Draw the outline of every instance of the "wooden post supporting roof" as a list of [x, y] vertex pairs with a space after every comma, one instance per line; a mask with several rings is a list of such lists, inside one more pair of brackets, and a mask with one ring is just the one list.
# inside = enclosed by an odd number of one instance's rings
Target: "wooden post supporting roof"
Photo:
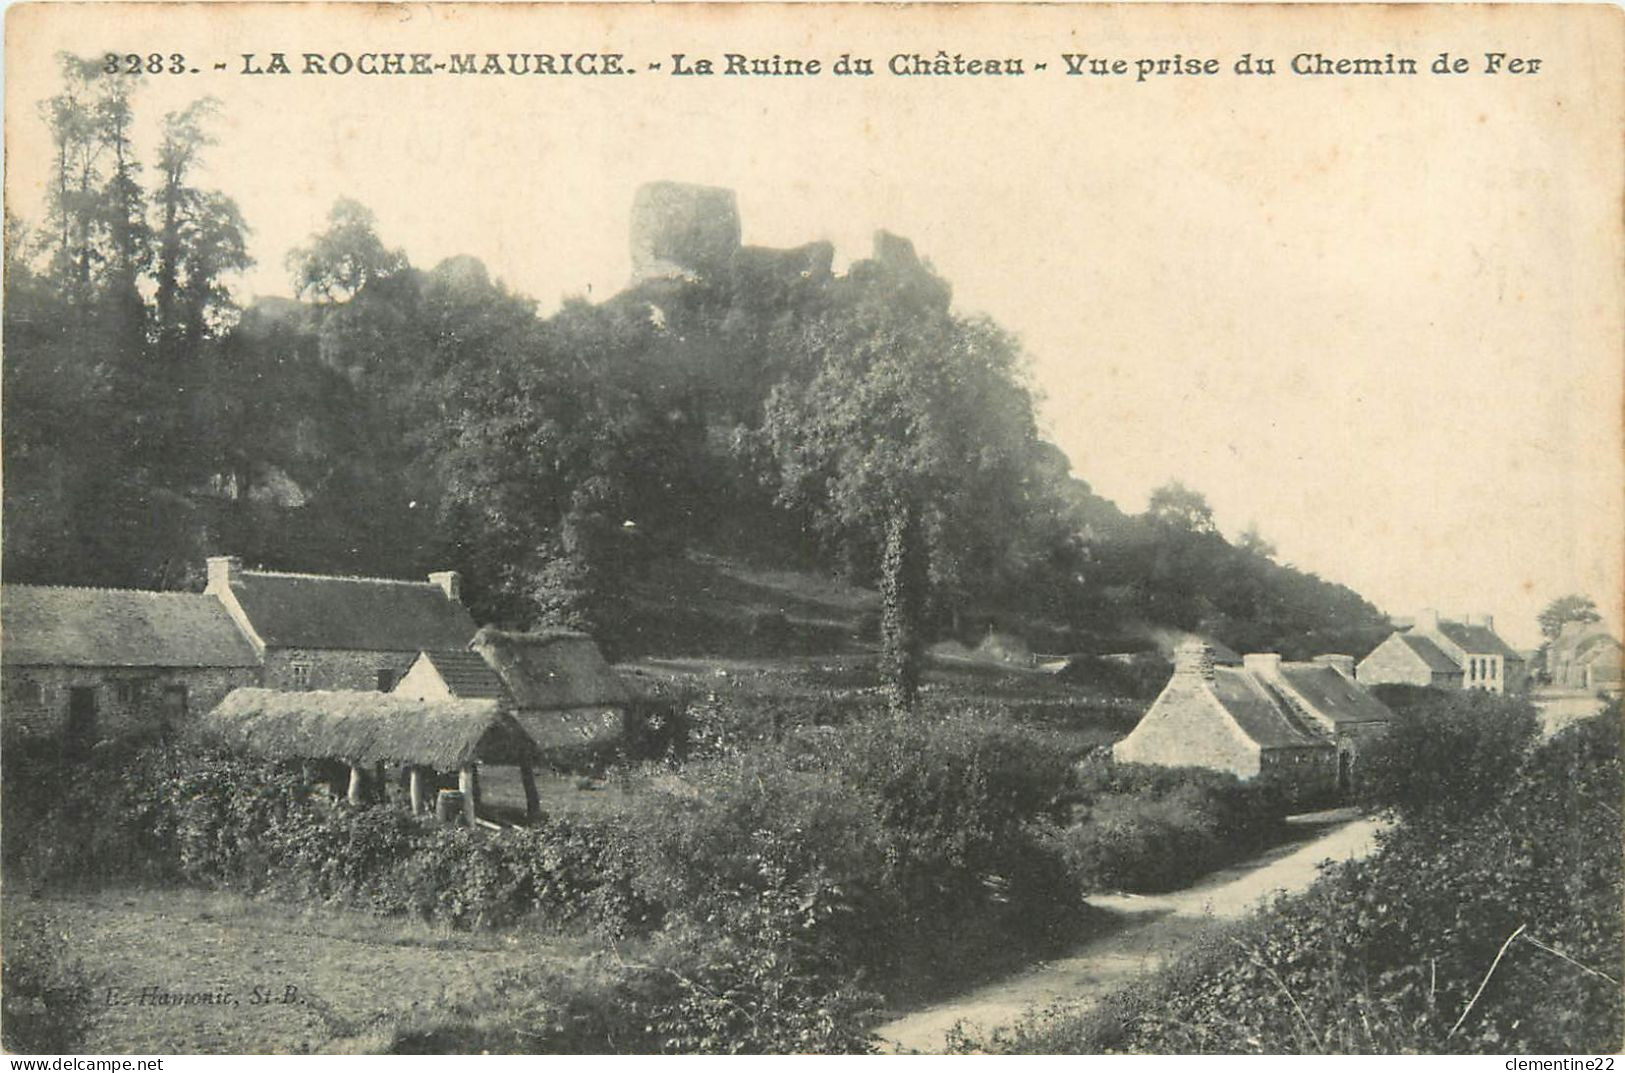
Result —
[[525, 798], [527, 820], [534, 821], [540, 817], [540, 804], [538, 790], [533, 770], [528, 763], [520, 763], [519, 767]]
[[421, 814], [424, 810], [425, 805], [423, 795], [423, 768], [419, 765], [414, 764], [409, 766], [409, 794], [411, 811], [415, 815]]
[[363, 804], [363, 773], [359, 764], [351, 763], [347, 797], [348, 802], [352, 805], [359, 806]]
[[477, 778], [475, 765], [471, 763], [462, 767], [459, 772], [459, 789], [463, 796], [463, 805], [465, 820], [470, 827], [474, 826], [477, 816]]

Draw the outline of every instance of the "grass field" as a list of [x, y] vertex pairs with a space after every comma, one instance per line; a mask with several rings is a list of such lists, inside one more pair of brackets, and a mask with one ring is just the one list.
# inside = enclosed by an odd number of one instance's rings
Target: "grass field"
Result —
[[[594, 946], [518, 929], [497, 933], [469, 933], [331, 909], [302, 910], [289, 905], [228, 895], [174, 890], [116, 890], [33, 898], [8, 891], [2, 903], [6, 931], [48, 916], [63, 935], [66, 955], [80, 958], [96, 975], [96, 1016], [84, 1053], [373, 1053], [387, 1046], [396, 1025], [430, 1015], [446, 1001], [469, 996], [478, 981], [500, 971], [540, 964], [567, 967], [580, 963]], [[224, 997], [224, 1002], [169, 1004], [165, 998], [179, 995]]]

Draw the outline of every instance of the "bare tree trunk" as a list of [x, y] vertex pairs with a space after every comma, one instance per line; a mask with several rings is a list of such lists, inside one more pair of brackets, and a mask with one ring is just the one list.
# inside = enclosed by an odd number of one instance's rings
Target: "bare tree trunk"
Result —
[[908, 503], [897, 503], [888, 519], [881, 580], [882, 613], [881, 636], [882, 643], [881, 672], [890, 707], [895, 711], [912, 710], [917, 700], [922, 652], [921, 631], [926, 592], [926, 555], [920, 522], [916, 510]]
[[520, 765], [519, 770], [525, 796], [527, 820], [532, 822], [539, 818], [541, 813], [539, 794], [534, 773], [530, 765], [526, 763]]

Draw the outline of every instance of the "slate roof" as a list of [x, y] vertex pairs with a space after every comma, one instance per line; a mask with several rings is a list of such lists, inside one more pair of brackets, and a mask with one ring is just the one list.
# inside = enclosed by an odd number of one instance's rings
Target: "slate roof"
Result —
[[1316, 711], [1340, 726], [1364, 723], [1388, 722], [1394, 718], [1393, 712], [1372, 695], [1329, 665], [1300, 663], [1283, 663], [1280, 668], [1281, 677]]
[[31, 665], [188, 668], [257, 666], [256, 652], [218, 600], [211, 596], [187, 593], [16, 585], [0, 586], [0, 662], [9, 665]]
[[479, 631], [472, 647], [489, 662], [501, 679], [518, 710], [539, 709], [561, 710], [597, 706], [621, 706], [632, 702], [632, 693], [608, 664], [592, 638], [584, 634], [560, 630], [525, 633], [500, 631], [488, 627]]
[[1326, 739], [1305, 727], [1281, 698], [1249, 671], [1216, 666], [1212, 683], [1214, 695], [1247, 736], [1264, 748], [1300, 747], [1326, 744]]
[[269, 647], [413, 652], [462, 649], [470, 642], [477, 628], [466, 610], [435, 583], [253, 571], [239, 571], [232, 579], [231, 590], [257, 635]]
[[499, 676], [479, 653], [466, 650], [423, 651], [420, 658], [427, 660], [435, 669], [451, 694], [457, 698], [507, 700], [507, 693]]
[[1431, 671], [1438, 673], [1459, 674], [1463, 672], [1460, 666], [1427, 637], [1406, 633], [1399, 633], [1394, 635], [1407, 647], [1423, 660]]
[[1510, 661], [1522, 661], [1522, 657], [1496, 635], [1494, 631], [1485, 627], [1441, 620], [1438, 624], [1438, 632], [1470, 654], [1479, 655], [1498, 655]]

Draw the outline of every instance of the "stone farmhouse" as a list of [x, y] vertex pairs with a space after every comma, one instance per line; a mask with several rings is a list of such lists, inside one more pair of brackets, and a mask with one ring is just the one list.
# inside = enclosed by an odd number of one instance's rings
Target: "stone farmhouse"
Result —
[[455, 571], [431, 574], [427, 582], [245, 570], [236, 557], [209, 558], [206, 593], [222, 603], [261, 659], [264, 687], [287, 690], [364, 690], [390, 692], [423, 650], [466, 649], [477, 628], [461, 602], [460, 577]]
[[0, 689], [7, 732], [60, 738], [71, 750], [107, 738], [176, 726], [211, 709], [237, 687], [389, 692], [424, 650], [466, 649], [477, 629], [461, 601], [457, 573], [435, 573], [425, 582], [249, 571], [234, 557], [208, 559], [208, 586], [203, 594], [12, 585], [0, 586]]
[[1349, 790], [1362, 746], [1384, 730], [1393, 718], [1392, 712], [1355, 681], [1351, 656], [1327, 655], [1310, 662], [1283, 662], [1277, 654], [1246, 654], [1240, 667], [1215, 665], [1209, 645], [1193, 639], [1178, 646], [1172, 679], [1131, 733], [1112, 747], [1117, 762], [1203, 767], [1247, 779], [1264, 778], [1282, 783], [1296, 802], [1326, 801]]
[[208, 711], [235, 687], [259, 684], [261, 671], [259, 656], [217, 598], [198, 594], [16, 585], [0, 587], [0, 695], [7, 731], [28, 736], [60, 737], [71, 753], [81, 751], [101, 738], [181, 726], [191, 714]]
[[1605, 625], [1601, 621], [1584, 622], [1572, 621], [1564, 624], [1547, 649], [1546, 666], [1551, 684], [1559, 688], [1618, 694], [1622, 688], [1620, 642], [1610, 635]]
[[1436, 611], [1426, 610], [1409, 626], [1396, 631], [1360, 662], [1355, 675], [1363, 685], [1404, 684], [1451, 689], [1481, 689], [1498, 693], [1518, 693], [1527, 687], [1527, 665], [1522, 656], [1495, 633], [1491, 615], [1469, 616], [1464, 623], [1441, 619]]

